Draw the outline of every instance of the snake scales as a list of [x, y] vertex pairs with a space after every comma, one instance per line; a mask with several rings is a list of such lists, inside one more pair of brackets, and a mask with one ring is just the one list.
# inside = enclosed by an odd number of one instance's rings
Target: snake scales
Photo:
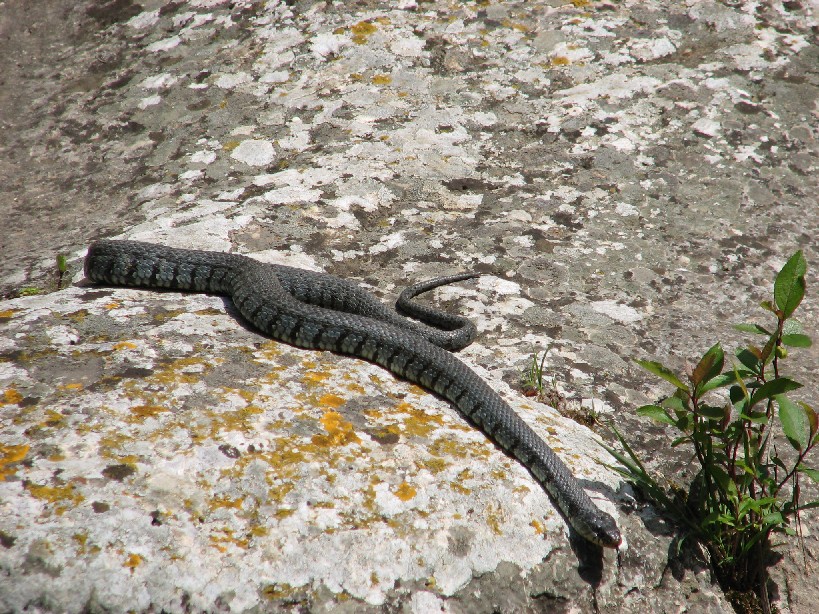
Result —
[[386, 308], [372, 295], [348, 281], [326, 274], [277, 265], [263, 264], [242, 255], [172, 248], [142, 242], [102, 240], [91, 244], [83, 266], [86, 276], [94, 282], [125, 286], [171, 289], [215, 293], [229, 296], [243, 317], [268, 336], [301, 348], [328, 350], [367, 359], [446, 398], [504, 450], [520, 461], [553, 497], [574, 529], [587, 540], [604, 547], [618, 547], [622, 538], [613, 518], [595, 506], [565, 465], [548, 446], [477, 374], [444, 348], [459, 349], [471, 343], [476, 330], [469, 320], [411, 302], [412, 297], [438, 286], [474, 277], [472, 273], [439, 278], [406, 288], [397, 302], [398, 310], [421, 321], [409, 320]]

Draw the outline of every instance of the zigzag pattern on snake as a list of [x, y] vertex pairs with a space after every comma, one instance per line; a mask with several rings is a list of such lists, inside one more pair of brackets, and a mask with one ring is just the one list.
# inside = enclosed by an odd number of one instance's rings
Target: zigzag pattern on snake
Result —
[[396, 303], [399, 310], [421, 321], [407, 319], [381, 305], [380, 301], [358, 286], [335, 276], [278, 265], [264, 264], [242, 255], [172, 248], [140, 242], [102, 240], [91, 244], [84, 265], [85, 275], [94, 282], [115, 285], [216, 293], [229, 296], [242, 316], [267, 336], [301, 348], [328, 350], [369, 360], [403, 378], [432, 390], [452, 403], [501, 448], [521, 462], [552, 496], [572, 527], [586, 539], [601, 546], [617, 548], [622, 539], [614, 519], [597, 507], [549, 446], [479, 376], [445, 348], [457, 350], [471, 343], [476, 329], [469, 320], [411, 302], [412, 297], [436, 287], [478, 275], [464, 274], [439, 278], [407, 288]]

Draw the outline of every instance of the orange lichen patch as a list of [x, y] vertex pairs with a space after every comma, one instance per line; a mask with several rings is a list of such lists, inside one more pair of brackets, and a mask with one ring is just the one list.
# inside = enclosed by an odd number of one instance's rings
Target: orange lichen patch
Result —
[[107, 303], [104, 307], [105, 309], [110, 310], [118, 309], [121, 305], [122, 304], [116, 301], [111, 301], [113, 302]]
[[457, 478], [459, 482], [463, 482], [466, 480], [471, 479], [475, 476], [470, 469], [465, 468], [459, 472]]
[[99, 443], [99, 453], [101, 457], [116, 460], [121, 460], [121, 462], [126, 462], [116, 451], [134, 439], [121, 431], [117, 431], [101, 436]]
[[324, 381], [330, 377], [330, 373], [322, 371], [308, 371], [302, 376], [302, 381], [308, 385], [315, 385], [320, 383]]
[[396, 408], [396, 413], [408, 414], [409, 418], [403, 421], [403, 426], [404, 432], [409, 435], [413, 435], [421, 437], [425, 437], [438, 427], [443, 425], [443, 416], [439, 414], [430, 414], [421, 410], [406, 402], [400, 402]]
[[342, 398], [337, 395], [332, 394], [328, 393], [321, 396], [318, 400], [319, 406], [324, 407], [331, 407], [335, 409], [342, 406], [346, 401]]
[[370, 22], [366, 21], [362, 21], [350, 27], [350, 29], [353, 35], [352, 38], [353, 42], [360, 45], [366, 43], [370, 35], [371, 35], [377, 31], [377, 26]]
[[222, 395], [221, 395], [223, 399], [228, 397], [230, 394], [238, 396], [243, 399], [246, 403], [250, 404], [256, 397], [256, 392], [242, 388], [221, 387]]
[[247, 405], [246, 407], [235, 410], [220, 412], [222, 413], [209, 412], [208, 417], [210, 418], [207, 436], [211, 438], [215, 438], [221, 433], [232, 431], [237, 431], [245, 433], [255, 432], [256, 426], [256, 420], [254, 416], [264, 413], [264, 410], [254, 405]]
[[286, 495], [293, 490], [294, 486], [293, 482], [285, 482], [277, 486], [268, 490], [268, 494], [270, 498], [270, 500], [279, 503], [281, 503]]
[[546, 531], [544, 525], [540, 522], [535, 519], [530, 522], [530, 525], [535, 531], [538, 535], [544, 535]]
[[391, 83], [392, 79], [391, 75], [385, 74], [380, 74], [372, 77], [371, 82], [375, 85], [387, 85]]
[[365, 391], [364, 387], [359, 384], [355, 383], [350, 383], [345, 386], [348, 391], [359, 394], [363, 394], [366, 392]]
[[11, 309], [7, 310], [0, 311], [0, 319], [7, 320], [7, 319], [11, 319], [16, 311], [17, 310]]
[[113, 350], [133, 349], [137, 349], [137, 344], [129, 341], [125, 341], [117, 343], [113, 346]]
[[396, 497], [405, 502], [413, 498], [417, 493], [416, 489], [414, 488], [406, 482], [402, 482], [398, 487], [393, 493]]
[[428, 451], [437, 456], [453, 456], [463, 458], [475, 458], [477, 457], [485, 459], [491, 454], [489, 444], [485, 446], [465, 445], [455, 440], [443, 437], [439, 437], [432, 442], [429, 446]]
[[155, 405], [139, 405], [131, 408], [130, 409], [132, 416], [131, 421], [141, 420], [149, 417], [154, 417], [162, 413], [170, 411], [166, 407]]
[[83, 532], [81, 533], [76, 533], [72, 535], [72, 539], [78, 544], [78, 554], [86, 554], [86, 546], [88, 539], [88, 532]]
[[267, 353], [271, 356], [278, 356], [282, 354], [282, 345], [280, 342], [273, 340], [266, 340], [259, 345], [259, 351]]
[[230, 152], [237, 148], [241, 143], [241, 141], [237, 140], [231, 140], [226, 142], [223, 146], [223, 150], [227, 152]]
[[463, 495], [467, 495], [471, 493], [472, 489], [465, 487], [461, 483], [457, 482], [450, 482], [449, 485], [453, 491]]
[[127, 558], [123, 564], [123, 567], [130, 569], [132, 574], [137, 566], [138, 567], [143, 561], [142, 557], [139, 555], [131, 553]]
[[63, 317], [72, 321], [76, 323], [82, 323], [89, 313], [87, 309], [81, 309], [76, 311], [69, 313], [63, 315]]
[[0, 482], [5, 481], [8, 476], [12, 476], [15, 472], [15, 468], [9, 466], [17, 463], [23, 460], [26, 456], [30, 448], [29, 445], [24, 444], [20, 445], [0, 445]]
[[216, 496], [211, 499], [209, 505], [212, 510], [223, 508], [242, 509], [245, 497], [241, 497], [233, 499], [226, 496]]
[[419, 461], [419, 465], [429, 471], [433, 474], [439, 473], [448, 467], [449, 463], [440, 458], [431, 457], [433, 458], [427, 458]]
[[172, 310], [166, 310], [153, 314], [153, 318], [154, 322], [165, 322], [188, 312], [183, 309], [176, 309]]
[[297, 594], [300, 589], [292, 586], [286, 583], [278, 583], [274, 584], [267, 584], [261, 589], [260, 594], [262, 598], [271, 601], [278, 601], [287, 599]]
[[249, 531], [250, 534], [255, 537], [266, 537], [269, 533], [269, 528], [259, 525], [257, 525], [250, 528]]
[[205, 308], [192, 312], [197, 315], [208, 316], [214, 316], [223, 315], [224, 312], [214, 308]]
[[374, 429], [370, 435], [381, 443], [395, 443], [400, 439], [401, 429], [396, 424], [393, 424]]
[[326, 435], [314, 435], [312, 438], [312, 444], [323, 447], [330, 447], [343, 446], [352, 443], [360, 443], [360, 439], [356, 434], [351, 423], [344, 421], [340, 413], [333, 411], [326, 411], [320, 420], [328, 434]]
[[503, 20], [503, 26], [512, 29], [523, 32], [527, 32], [531, 29], [524, 24], [513, 22], [510, 20]]
[[282, 519], [292, 516], [295, 512], [295, 510], [287, 508], [278, 508], [274, 514], [275, 518]]
[[54, 510], [57, 515], [63, 514], [70, 505], [76, 506], [84, 500], [84, 497], [76, 491], [73, 484], [68, 484], [60, 486], [40, 486], [30, 483], [24, 486], [34, 498], [40, 499], [56, 505]]
[[502, 535], [503, 533], [501, 526], [504, 520], [502, 510], [499, 506], [492, 504], [487, 507], [487, 524], [496, 535]]
[[10, 387], [3, 392], [2, 400], [0, 400], [0, 406], [11, 404], [16, 404], [20, 403], [23, 399], [23, 397], [14, 387]]
[[165, 365], [161, 371], [157, 371], [153, 376], [158, 382], [166, 385], [170, 385], [182, 383], [195, 383], [199, 381], [203, 375], [214, 366], [222, 362], [220, 359], [206, 359], [193, 356], [177, 359]]
[[83, 383], [72, 382], [73, 383], [62, 384], [57, 386], [57, 390], [80, 391], [84, 388]]
[[564, 56], [554, 56], [550, 61], [552, 66], [565, 66], [571, 63], [570, 59]]
[[238, 538], [234, 536], [234, 531], [229, 528], [225, 527], [223, 528], [215, 530], [224, 534], [222, 536], [216, 535], [210, 535], [209, 538], [213, 547], [223, 553], [227, 551], [227, 549], [223, 544], [232, 544], [246, 550], [249, 546], [249, 540], [246, 538]]
[[50, 409], [46, 411], [45, 420], [41, 421], [40, 425], [47, 427], [55, 427], [60, 426], [65, 422], [65, 418], [62, 414]]

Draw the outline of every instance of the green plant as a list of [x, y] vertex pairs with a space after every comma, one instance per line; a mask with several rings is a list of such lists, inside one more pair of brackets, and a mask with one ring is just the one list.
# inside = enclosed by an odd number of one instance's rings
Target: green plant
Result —
[[538, 362], [538, 353], [534, 352], [532, 356], [532, 361], [527, 371], [523, 372], [522, 377], [522, 383], [525, 393], [531, 393], [530, 396], [536, 396], [540, 397], [544, 391], [543, 371], [547, 352], [544, 352], [542, 358]]
[[67, 269], [67, 264], [66, 257], [62, 254], [58, 254], [56, 257], [56, 262], [58, 273], [57, 286], [57, 290], [61, 289], [62, 282]]
[[538, 352], [535, 351], [528, 369], [521, 373], [521, 382], [523, 394], [528, 397], [533, 397], [555, 409], [562, 415], [590, 428], [599, 423], [600, 419], [600, 412], [595, 409], [593, 401], [590, 408], [584, 408], [579, 402], [570, 400], [558, 389], [557, 378], [553, 375], [550, 381], [544, 381], [544, 368], [546, 351], [538, 361]]
[[[691, 445], [698, 470], [686, 498], [653, 478], [620, 433], [614, 430], [626, 453], [607, 448], [620, 464], [614, 468], [640, 488], [648, 497], [683, 524], [708, 550], [716, 573], [726, 591], [755, 592], [763, 611], [768, 611], [766, 558], [772, 547], [771, 534], [796, 535], [801, 511], [819, 506], [819, 501], [800, 502], [800, 480], [804, 476], [819, 483], [819, 471], [806, 465], [806, 457], [819, 441], [819, 418], [812, 407], [787, 395], [803, 385], [782, 374], [782, 364], [789, 356], [788, 348], [808, 348], [812, 342], [792, 317], [804, 297], [806, 262], [800, 250], [790, 258], [775, 278], [773, 301], [765, 301], [760, 305], [776, 318], [772, 330], [758, 324], [737, 324], [737, 330], [763, 337], [762, 347], [752, 344], [738, 351], [726, 369], [724, 351], [719, 343], [708, 349], [685, 379], [657, 361], [636, 360], [640, 366], [675, 386], [674, 394], [659, 403], [640, 407], [636, 412], [679, 431], [671, 446]], [[783, 434], [792, 451], [780, 454], [775, 441]]]
[[31, 296], [38, 295], [42, 293], [42, 289], [35, 287], [31, 286], [27, 286], [20, 289], [18, 294], [21, 296]]

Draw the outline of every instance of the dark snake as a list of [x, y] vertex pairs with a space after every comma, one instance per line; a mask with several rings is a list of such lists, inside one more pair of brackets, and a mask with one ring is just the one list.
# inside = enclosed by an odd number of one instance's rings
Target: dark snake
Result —
[[366, 290], [335, 276], [280, 265], [264, 264], [242, 255], [173, 248], [140, 242], [101, 240], [91, 244], [84, 265], [85, 275], [94, 282], [120, 286], [156, 288], [213, 293], [229, 296], [242, 316], [259, 330], [274, 339], [300, 348], [327, 350], [366, 359], [449, 400], [502, 449], [520, 461], [553, 497], [570, 525], [584, 538], [600, 546], [616, 548], [621, 544], [621, 535], [613, 517], [599, 509], [548, 445], [481, 378], [449, 351], [463, 348], [473, 340], [477, 330], [469, 320], [412, 302], [413, 297], [439, 286], [478, 276], [470, 273], [438, 278], [406, 288], [395, 305], [399, 311], [419, 321], [406, 318], [387, 308]]

